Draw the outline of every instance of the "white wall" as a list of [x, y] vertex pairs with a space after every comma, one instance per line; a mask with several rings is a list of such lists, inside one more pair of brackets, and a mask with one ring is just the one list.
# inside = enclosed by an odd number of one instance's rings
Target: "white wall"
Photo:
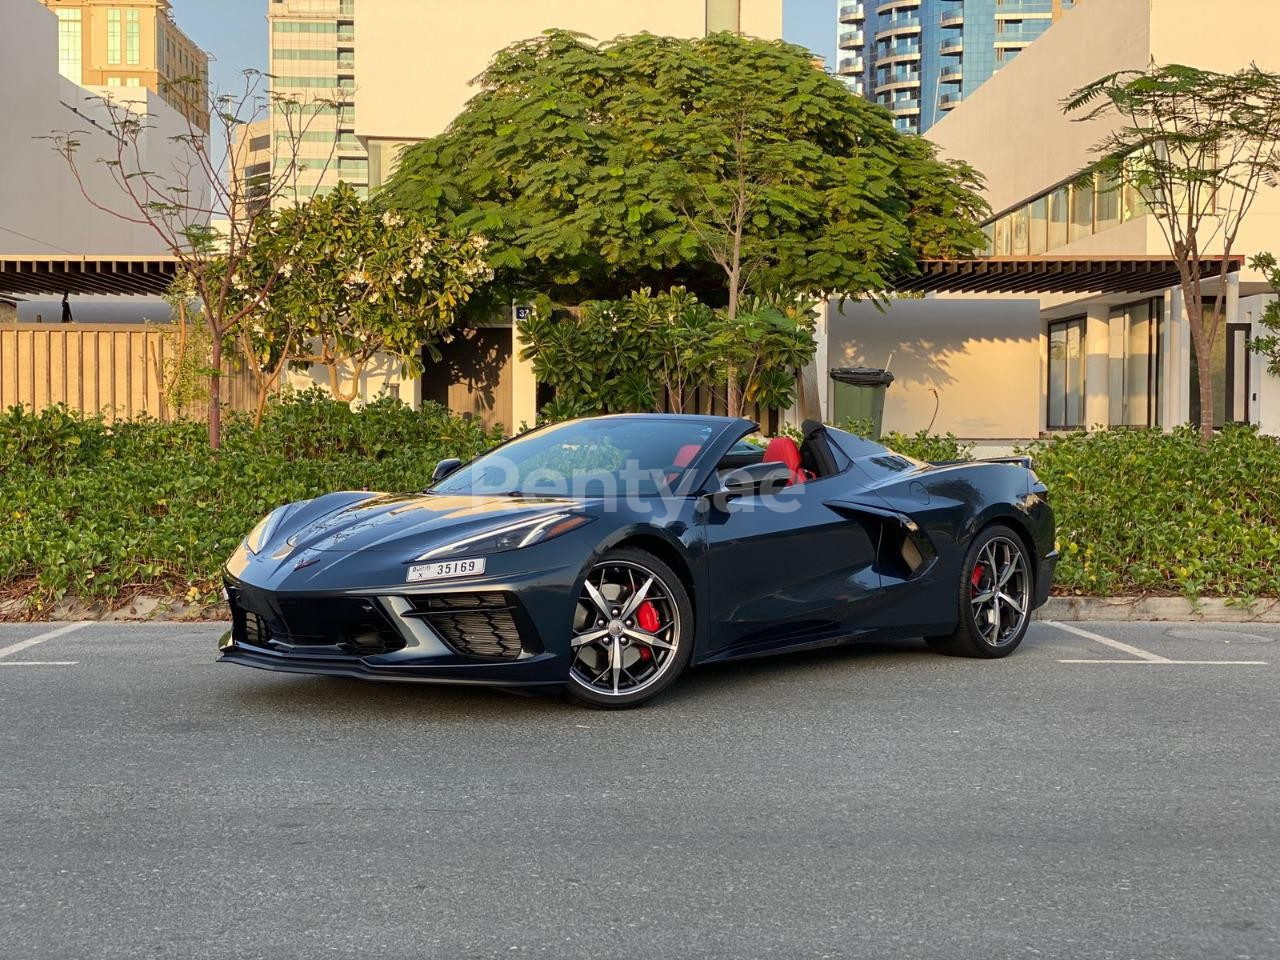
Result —
[[[162, 241], [147, 227], [130, 224], [95, 209], [83, 198], [65, 160], [55, 154], [47, 137], [56, 131], [75, 131], [80, 142], [77, 161], [91, 194], [118, 212], [128, 211], [106, 167], [96, 161], [113, 153], [109, 122], [93, 92], [65, 80], [58, 74], [57, 18], [37, 0], [4, 0], [0, 5], [0, 88], [3, 98], [0, 120], [0, 252], [8, 254], [143, 254], [163, 252]], [[187, 130], [179, 115], [156, 95], [143, 88], [110, 88], [112, 93], [130, 97], [151, 116], [156, 128], [144, 134], [144, 161], [150, 169], [168, 170], [179, 149], [166, 138]]]
[[[976, 440], [1012, 440], [1038, 437], [1041, 423], [1041, 324], [1038, 300], [1007, 300], [950, 299], [896, 300], [882, 313], [869, 303], [829, 304], [827, 368], [888, 365], [895, 378], [886, 395], [884, 429], [911, 433], [931, 426], [933, 431]], [[829, 389], [828, 370], [819, 370], [823, 389]]]

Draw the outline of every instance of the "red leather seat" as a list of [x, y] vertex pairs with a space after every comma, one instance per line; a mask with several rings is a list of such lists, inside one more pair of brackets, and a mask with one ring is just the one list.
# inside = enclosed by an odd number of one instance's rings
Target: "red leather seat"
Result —
[[680, 468], [688, 467], [689, 465], [701, 450], [701, 446], [697, 444], [686, 444], [681, 447], [674, 458], [673, 465]]
[[774, 462], [784, 464], [791, 472], [791, 478], [787, 485], [801, 484], [812, 478], [808, 471], [804, 470], [801, 465], [802, 461], [798, 446], [790, 437], [775, 437], [769, 441], [764, 454], [762, 462]]

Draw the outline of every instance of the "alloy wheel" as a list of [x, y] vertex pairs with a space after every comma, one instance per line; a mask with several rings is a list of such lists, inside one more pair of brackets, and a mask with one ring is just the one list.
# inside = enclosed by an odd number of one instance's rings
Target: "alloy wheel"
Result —
[[659, 574], [636, 562], [608, 559], [590, 570], [575, 611], [571, 647], [573, 660], [569, 674], [573, 682], [593, 692], [610, 697], [625, 697], [654, 686], [676, 662], [681, 630], [680, 613], [671, 588]]
[[1030, 578], [1022, 549], [1008, 538], [996, 536], [981, 548], [970, 573], [972, 615], [978, 632], [984, 642], [993, 647], [1000, 647], [1018, 637], [1029, 611]]

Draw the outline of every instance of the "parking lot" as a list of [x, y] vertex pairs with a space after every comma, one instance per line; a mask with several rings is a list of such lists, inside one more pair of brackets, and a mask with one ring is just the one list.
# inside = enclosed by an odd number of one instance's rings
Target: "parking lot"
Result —
[[9, 958], [505, 957], [1270, 958], [1280, 955], [1280, 757], [1277, 750], [1280, 625], [1036, 623], [1020, 652], [998, 663], [942, 658], [915, 642], [796, 655], [694, 671], [656, 704], [636, 712], [594, 713], [555, 700], [482, 691], [272, 675], [212, 662], [221, 625], [0, 624], [0, 955]]

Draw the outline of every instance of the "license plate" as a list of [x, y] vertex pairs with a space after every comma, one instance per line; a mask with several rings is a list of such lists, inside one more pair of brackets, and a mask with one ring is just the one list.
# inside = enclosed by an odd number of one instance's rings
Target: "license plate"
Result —
[[475, 576], [485, 573], [486, 561], [485, 557], [451, 561], [441, 561], [414, 565], [409, 568], [406, 582], [418, 582], [449, 578]]

